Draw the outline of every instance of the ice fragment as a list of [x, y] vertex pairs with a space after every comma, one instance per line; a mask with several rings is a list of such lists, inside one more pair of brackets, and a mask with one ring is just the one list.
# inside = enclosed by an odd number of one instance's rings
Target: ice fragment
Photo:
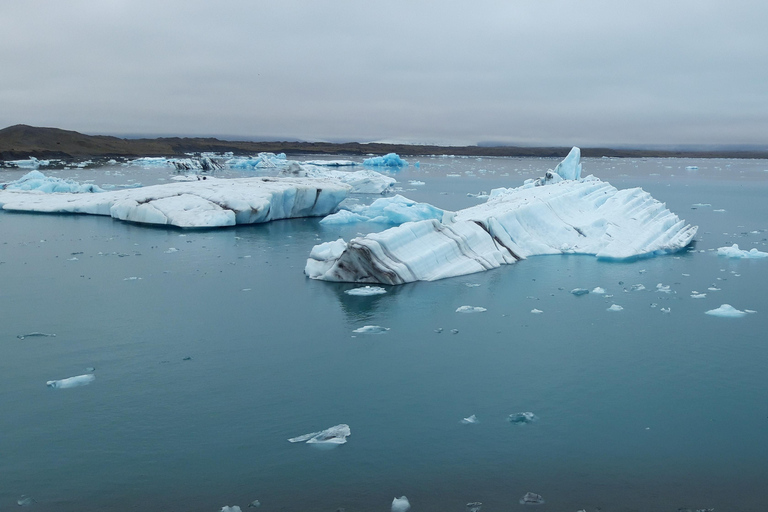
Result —
[[56, 335], [57, 334], [49, 333], [51, 334], [39, 332], [32, 332], [30, 333], [21, 335], [17, 335], [17, 338], [22, 340], [29, 337], [55, 337]]
[[391, 508], [391, 512], [407, 512], [411, 507], [409, 502], [406, 496], [402, 496], [399, 498], [394, 498], [392, 502]]
[[345, 291], [344, 293], [354, 296], [370, 296], [374, 295], [385, 294], [387, 290], [382, 287], [372, 286], [365, 286], [363, 287], [355, 288]]
[[530, 412], [520, 412], [509, 415], [508, 420], [511, 423], [520, 425], [525, 424], [533, 423], [539, 419], [534, 413]]
[[726, 318], [737, 318], [745, 316], [747, 314], [745, 311], [741, 311], [728, 304], [722, 304], [720, 307], [712, 310], [706, 311], [705, 314], [713, 316], [721, 317]]
[[462, 419], [461, 422], [463, 424], [474, 424], [479, 423], [479, 421], [476, 417], [474, 414], [470, 416]]
[[615, 304], [612, 304], [608, 309], [607, 307], [607, 311], [614, 311], [612, 312], [622, 311], [623, 309], [623, 307], [619, 305]]
[[46, 381], [46, 385], [49, 387], [59, 389], [63, 389], [75, 387], [82, 386], [89, 384], [95, 380], [95, 375], [91, 374], [86, 374], [72, 377], [59, 380]]
[[530, 492], [528, 492], [520, 499], [520, 503], [526, 505], [539, 505], [544, 503], [544, 500], [542, 496], [538, 494]]
[[576, 296], [580, 296], [585, 295], [589, 293], [589, 289], [580, 288], [576, 288], [570, 291], [570, 293]]
[[483, 312], [487, 311], [487, 309], [482, 307], [476, 306], [463, 305], [456, 309], [457, 314], [458, 313], [474, 313]]
[[389, 328], [373, 325], [367, 325], [354, 330], [352, 331], [356, 333], [371, 334], [381, 334], [385, 333], [391, 329]]
[[332, 446], [340, 445], [347, 442], [346, 438], [351, 434], [350, 427], [346, 424], [340, 424], [322, 431], [314, 432], [293, 438], [287, 440], [292, 443], [303, 442], [310, 444]]

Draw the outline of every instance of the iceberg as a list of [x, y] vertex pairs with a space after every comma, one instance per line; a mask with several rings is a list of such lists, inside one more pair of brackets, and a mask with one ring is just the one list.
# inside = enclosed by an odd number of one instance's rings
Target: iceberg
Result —
[[427, 203], [419, 203], [399, 195], [378, 199], [368, 206], [354, 205], [324, 218], [319, 222], [324, 225], [337, 224], [347, 224], [359, 222], [368, 222], [395, 225], [400, 225], [406, 222], [413, 222], [421, 220], [434, 219], [441, 220], [446, 212]]
[[347, 442], [346, 439], [351, 434], [350, 427], [346, 424], [340, 424], [322, 431], [314, 432], [289, 439], [287, 440], [292, 443], [304, 442], [308, 444], [331, 446], [335, 446], [343, 444]]
[[90, 193], [103, 192], [103, 189], [93, 184], [81, 184], [72, 180], [67, 180], [55, 177], [48, 177], [39, 171], [35, 170], [29, 172], [17, 180], [11, 182], [0, 184], [0, 190], [7, 190], [28, 191], [35, 190], [44, 193], [54, 193], [58, 192], [77, 193]]
[[365, 334], [383, 334], [390, 330], [390, 328], [380, 326], [372, 325], [367, 325], [354, 330], [353, 331], [354, 333]]
[[399, 498], [395, 497], [392, 502], [391, 508], [391, 512], [407, 512], [411, 507], [408, 499], [406, 496], [402, 496]]
[[316, 166], [339, 167], [347, 167], [360, 165], [357, 162], [348, 160], [311, 160], [302, 162], [304, 164], [312, 165]]
[[255, 157], [232, 157], [225, 161], [225, 165], [231, 169], [248, 170], [278, 168], [283, 167], [289, 164], [285, 153], [276, 154], [269, 152], [261, 152]]
[[16, 160], [7, 161], [7, 163], [20, 169], [36, 169], [42, 166], [46, 166], [50, 164], [50, 160], [39, 160], [34, 157], [29, 157], [28, 159]]
[[390, 153], [383, 156], [374, 157], [368, 158], [363, 160], [363, 165], [367, 166], [382, 167], [403, 167], [408, 166], [408, 162], [404, 160], [398, 155], [395, 153]]
[[463, 424], [475, 424], [479, 423], [479, 421], [476, 416], [474, 414], [470, 416], [462, 419], [461, 422]]
[[723, 256], [731, 258], [759, 259], [768, 257], [768, 252], [759, 251], [755, 248], [750, 249], [749, 251], [745, 250], [740, 250], [738, 244], [734, 244], [730, 247], [721, 247], [717, 249], [717, 253], [719, 256]]
[[739, 310], [728, 304], [722, 304], [721, 306], [715, 309], [711, 310], [705, 312], [705, 314], [718, 317], [729, 318], [739, 318], [747, 315], [748, 313], [744, 311]]
[[59, 389], [63, 389], [75, 387], [82, 386], [89, 384], [95, 380], [95, 375], [91, 374], [84, 374], [86, 375], [81, 375], [58, 380], [47, 381], [46, 384], [49, 387]]
[[508, 420], [509, 422], [514, 424], [521, 425], [532, 423], [540, 419], [534, 413], [530, 412], [521, 412], [509, 415]]
[[280, 171], [280, 176], [334, 179], [338, 180], [352, 187], [349, 193], [362, 194], [384, 194], [392, 191], [397, 181], [393, 178], [389, 177], [377, 172], [369, 170], [353, 171], [344, 171], [329, 169], [317, 166], [301, 165], [292, 161], [288, 167]]
[[482, 307], [476, 306], [463, 305], [456, 309], [457, 314], [458, 313], [476, 313], [483, 312], [487, 311], [487, 309]]
[[528, 492], [519, 500], [520, 504], [529, 505], [537, 505], [544, 504], [545, 502], [542, 496], [538, 494], [530, 492]]
[[387, 290], [381, 287], [373, 286], [364, 286], [347, 290], [343, 293], [354, 296], [371, 296], [385, 294]]
[[205, 180], [162, 184], [130, 189], [89, 194], [64, 193], [44, 194], [34, 191], [0, 190], [0, 206], [3, 210], [51, 213], [80, 213], [110, 216], [117, 219], [131, 222], [192, 228], [206, 228], [258, 223], [287, 218], [328, 215], [346, 197], [351, 187], [332, 179], [258, 177], [254, 178], [225, 179], [209, 178]]
[[330, 281], [394, 284], [442, 279], [493, 269], [537, 255], [568, 254], [592, 255], [603, 260], [630, 260], [683, 250], [691, 242], [698, 228], [684, 222], [641, 188], [619, 190], [595, 177], [564, 179], [560, 176], [579, 177], [581, 172], [577, 151], [572, 151], [548, 181], [509, 189], [493, 189], [487, 202], [434, 219], [408, 222], [396, 227], [350, 240], [342, 252], [330, 254], [328, 259], [318, 259], [313, 248], [304, 271], [310, 278]]

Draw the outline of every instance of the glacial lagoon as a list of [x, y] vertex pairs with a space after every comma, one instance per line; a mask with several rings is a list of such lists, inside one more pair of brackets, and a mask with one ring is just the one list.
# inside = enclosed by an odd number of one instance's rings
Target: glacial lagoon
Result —
[[[313, 245], [385, 229], [374, 223], [324, 225], [315, 217], [209, 230], [185, 230], [123, 223], [107, 217], [0, 212], [0, 309], [3, 313], [0, 356], [0, 510], [15, 508], [23, 495], [32, 511], [146, 510], [217, 511], [227, 504], [245, 508], [257, 498], [263, 511], [388, 511], [394, 497], [407, 496], [413, 511], [465, 511], [468, 503], [481, 502], [483, 512], [527, 509], [519, 500], [529, 492], [541, 495], [546, 503], [532, 507], [545, 511], [670, 511], [714, 508], [718, 511], [763, 511], [768, 500], [768, 380], [765, 376], [768, 260], [726, 258], [716, 251], [725, 245], [768, 252], [768, 160], [594, 159], [582, 159], [584, 171], [621, 188], [641, 186], [685, 221], [700, 227], [693, 246], [680, 253], [626, 262], [608, 262], [585, 256], [538, 256], [486, 272], [437, 281], [384, 287], [387, 293], [352, 295], [345, 292], [362, 285], [312, 281], [302, 272]], [[557, 159], [428, 158], [391, 172], [402, 196], [449, 210], [477, 205], [492, 188], [517, 186], [557, 165]], [[44, 172], [104, 187], [168, 182], [175, 173], [167, 167], [116, 166]], [[287, 440], [342, 424], [350, 425], [347, 442], [330, 450]], [[274, 169], [216, 171], [220, 177], [268, 176]], [[748, 314], [736, 319], [706, 315], [725, 303]], [[47, 387], [46, 382], [93, 374], [72, 388]], [[536, 422], [510, 422], [510, 415], [532, 411]], [[0, 183], [19, 178], [25, 170], [2, 170]], [[353, 332], [367, 326], [380, 326], [378, 332]], [[381, 196], [356, 196], [364, 205]]]

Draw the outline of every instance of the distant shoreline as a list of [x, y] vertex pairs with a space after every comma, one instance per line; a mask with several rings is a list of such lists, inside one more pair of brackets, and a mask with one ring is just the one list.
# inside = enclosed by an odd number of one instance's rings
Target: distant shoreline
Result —
[[[353, 156], [380, 155], [392, 153], [407, 157], [446, 155], [481, 157], [543, 157], [562, 158], [566, 156], [571, 147], [469, 146], [409, 145], [410, 144], [296, 142], [280, 141], [268, 142], [230, 141], [213, 138], [187, 138], [173, 137], [126, 139], [111, 136], [91, 135], [55, 128], [43, 128], [24, 125], [16, 125], [0, 130], [0, 161], [20, 160], [32, 157], [40, 159], [79, 160], [107, 158], [168, 157], [185, 157], [192, 153], [232, 153], [236, 155], [254, 155], [260, 152], [284, 153], [294, 155], [330, 155]], [[685, 151], [642, 149], [622, 149], [581, 147], [582, 157], [652, 158], [713, 158], [768, 159], [768, 151], [753, 150], [711, 151]]]

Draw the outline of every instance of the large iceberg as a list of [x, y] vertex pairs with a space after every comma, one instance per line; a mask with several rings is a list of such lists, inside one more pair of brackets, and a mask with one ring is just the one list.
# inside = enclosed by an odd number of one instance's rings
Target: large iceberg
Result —
[[36, 190], [43, 193], [68, 192], [71, 193], [88, 193], [103, 192], [103, 189], [93, 184], [82, 184], [72, 180], [67, 180], [55, 177], [48, 177], [39, 171], [35, 170], [29, 172], [17, 180], [10, 182], [0, 184], [0, 190], [12, 190], [25, 191]]
[[291, 162], [286, 168], [280, 171], [280, 176], [319, 178], [329, 178], [336, 179], [351, 186], [350, 193], [361, 194], [384, 194], [393, 190], [397, 181], [393, 178], [371, 170], [349, 171], [334, 170], [313, 165], [301, 165], [295, 162]]
[[395, 284], [417, 281], [429, 281], [492, 269], [536, 255], [557, 254], [583, 254], [609, 260], [625, 260], [682, 250], [692, 241], [698, 228], [681, 220], [661, 203], [639, 188], [620, 190], [592, 176], [580, 178], [579, 148], [575, 148], [554, 171], [548, 172], [545, 180], [515, 188], [492, 190], [488, 202], [443, 216], [442, 222], [436, 219], [405, 223], [381, 232], [352, 239], [349, 243], [339, 240], [326, 249], [317, 245], [311, 252], [304, 272], [311, 278], [332, 281]]
[[204, 228], [259, 223], [288, 218], [326, 215], [333, 211], [347, 195], [351, 187], [332, 179], [302, 178], [256, 178], [224, 179], [209, 178], [205, 180], [164, 184], [125, 190], [86, 194], [67, 193], [45, 194], [33, 191], [0, 190], [0, 207], [6, 210], [51, 213], [81, 213], [111, 216], [117, 219], [132, 222], [175, 226], [186, 228]]

